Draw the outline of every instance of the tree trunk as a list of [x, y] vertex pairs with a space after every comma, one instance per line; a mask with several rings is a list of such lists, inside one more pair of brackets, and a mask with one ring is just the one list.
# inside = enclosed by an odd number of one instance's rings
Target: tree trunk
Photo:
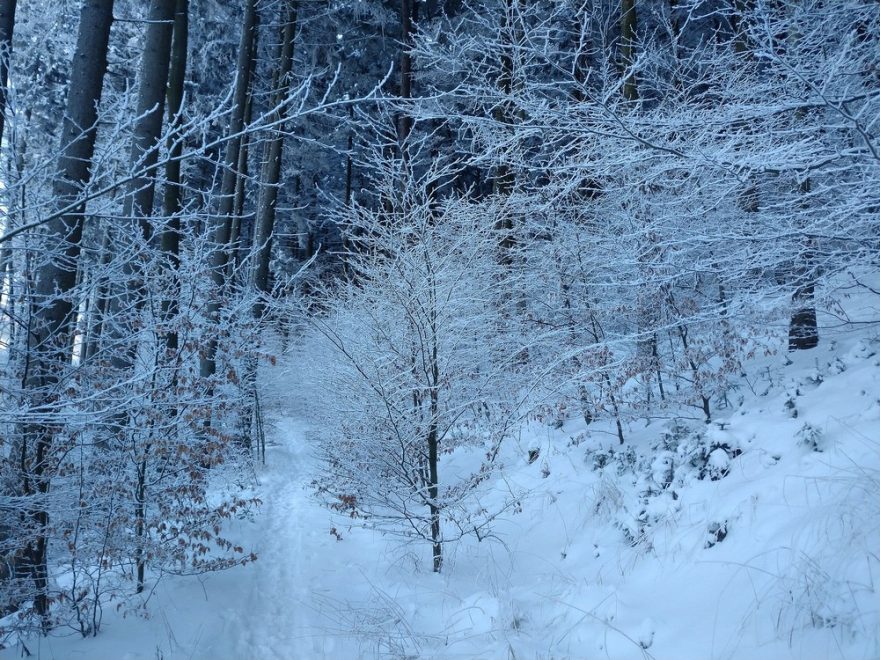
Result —
[[[655, 299], [651, 292], [647, 290], [651, 264], [654, 260], [654, 249], [651, 245], [652, 239], [647, 235], [639, 246], [638, 261], [646, 281], [641, 285], [642, 293], [638, 311], [639, 315], [638, 326], [639, 338], [637, 348], [642, 368], [646, 374], [652, 374], [657, 380], [659, 386], [662, 390], [661, 370], [657, 340], [656, 329], [658, 322], [654, 308]], [[625, 101], [633, 103], [639, 99], [637, 80], [633, 68], [635, 58], [635, 49], [637, 30], [637, 14], [634, 0], [621, 0], [620, 35], [620, 56], [623, 73], [622, 95]], [[650, 403], [652, 389], [649, 383], [647, 389], [647, 403]]]
[[[138, 232], [146, 244], [153, 236], [152, 216], [155, 198], [156, 172], [166, 97], [176, 5], [176, 0], [151, 0], [148, 23], [140, 66], [138, 97], [129, 169], [140, 174], [128, 185], [123, 206], [123, 217], [130, 232]], [[124, 281], [117, 283], [117, 293], [111, 296], [107, 314], [103, 320], [103, 332], [116, 339], [129, 336], [129, 326], [133, 320], [119, 317], [122, 311], [138, 314], [145, 297], [140, 254], [131, 254], [124, 261]], [[110, 361], [114, 368], [127, 371], [133, 363], [137, 343], [133, 340], [126, 349], [114, 351]], [[117, 247], [110, 244], [111, 251]]]
[[[226, 259], [228, 261], [224, 278], [227, 284], [232, 282], [242, 261], [243, 230], [242, 230], [245, 204], [247, 193], [247, 182], [249, 171], [249, 163], [250, 148], [252, 140], [250, 135], [246, 135], [243, 140], [239, 153], [238, 168], [238, 177], [234, 194], [233, 217], [230, 232], [229, 243], [231, 255]], [[253, 106], [253, 100], [250, 92], [245, 113], [245, 123], [249, 124], [252, 118]], [[250, 78], [253, 80], [253, 70]]]
[[[2, 139], [5, 126], [5, 114], [7, 106], [9, 67], [12, 51], [17, 0], [0, 0], [0, 139]], [[2, 271], [0, 271], [0, 277], [2, 277]]]
[[[30, 330], [28, 338], [28, 367], [25, 385], [32, 399], [32, 407], [36, 417], [53, 417], [58, 413], [56, 387], [62, 381], [69, 366], [73, 350], [76, 302], [71, 295], [76, 283], [85, 209], [84, 203], [73, 211], [47, 223], [45, 241], [42, 247], [47, 258], [37, 267], [30, 311]], [[56, 207], [62, 208], [75, 201], [83, 185], [89, 181], [96, 137], [97, 113], [107, 66], [107, 54], [114, 0], [83, 0], [63, 126], [57, 176], [53, 183], [53, 194]], [[31, 518], [36, 527], [35, 535], [24, 552], [35, 587], [34, 608], [47, 628], [49, 611], [47, 558], [48, 514], [45, 502], [41, 502], [31, 511]], [[22, 465], [25, 496], [43, 497], [48, 493], [51, 479], [52, 445], [57, 424], [33, 423], [25, 436], [33, 451], [31, 465]]]
[[[795, 281], [796, 288], [792, 298], [794, 310], [790, 321], [788, 351], [799, 350], [805, 350], [814, 348], [819, 344], [818, 324], [815, 303], [816, 270], [812, 239], [805, 239], [803, 249], [799, 257], [801, 262], [797, 267]], [[806, 195], [811, 191], [811, 181], [808, 177], [801, 185], [801, 192]]]
[[[515, 107], [511, 98], [514, 91], [521, 83], [516, 67], [518, 50], [522, 43], [521, 15], [524, 0], [506, 0], [504, 19], [501, 31], [502, 35], [502, 45], [500, 57], [500, 74], [498, 80], [499, 91], [506, 98], [493, 110], [493, 119], [499, 124], [511, 127], [515, 120]], [[514, 267], [516, 246], [514, 213], [509, 205], [509, 201], [516, 187], [516, 174], [510, 164], [508, 158], [497, 165], [492, 181], [493, 194], [500, 198], [502, 206], [495, 221], [494, 229], [498, 232], [498, 263], [509, 271]], [[507, 298], [503, 303], [502, 316], [512, 315], [514, 308], [521, 315], [525, 314], [527, 304], [523, 290], [508, 292]], [[523, 361], [528, 356], [524, 352], [517, 358]]]
[[[296, 26], [296, 1], [286, 0], [283, 10], [282, 38], [278, 59], [272, 103], [273, 110], [270, 116], [271, 123], [279, 122], [272, 137], [266, 144], [264, 149], [259, 194], [256, 212], [253, 248], [256, 256], [251, 278], [251, 283], [256, 291], [266, 293], [269, 289], [269, 267], [276, 214], [276, 207], [283, 152], [284, 134], [283, 122], [287, 111], [285, 100], [289, 94]], [[258, 301], [254, 306], [254, 315], [258, 318], [264, 313], [264, 304]]]
[[438, 394], [439, 386], [439, 360], [436, 336], [436, 328], [431, 329], [435, 331], [431, 357], [432, 365], [431, 378], [432, 386], [430, 392], [430, 411], [431, 415], [427, 440], [428, 458], [428, 493], [431, 522], [431, 530], [433, 566], [433, 572], [440, 573], [442, 566], [442, 541], [440, 519], [441, 507], [438, 501], [439, 491], [439, 474], [438, 470], [439, 454], [438, 422], [439, 408]]
[[743, 26], [744, 20], [747, 14], [752, 11], [752, 0], [733, 0], [733, 12], [731, 18], [731, 26], [734, 36], [734, 52], [738, 55], [747, 55], [749, 52], [749, 41], [746, 29]]
[[[163, 122], [177, 0], [151, 0], [144, 49], [141, 59], [136, 117], [128, 170], [139, 173], [127, 186], [123, 207], [123, 218], [126, 224], [121, 233], [138, 233], [145, 243], [151, 240], [153, 235], [152, 213], [154, 208], [157, 165]], [[141, 259], [141, 254], [130, 254], [124, 260], [124, 279], [106, 287], [107, 292], [101, 301], [101, 334], [116, 340], [129, 337], [131, 324], [135, 319], [121, 317], [123, 312], [136, 315], [142, 307], [145, 297]], [[137, 343], [133, 341], [123, 350], [115, 350], [110, 357], [111, 365], [118, 370], [128, 370], [133, 363]], [[105, 241], [109, 250], [106, 256], [120, 247]]]
[[622, 0], [621, 9], [621, 41], [620, 45], [621, 61], [625, 77], [623, 84], [623, 96], [628, 101], [637, 101], [638, 93], [635, 72], [633, 71], [637, 18], [635, 6], [635, 0]]
[[[412, 0], [401, 0], [400, 5], [401, 37], [400, 72], [400, 99], [409, 100], [412, 96], [412, 84], [413, 80], [412, 61], [410, 50], [412, 43], [412, 15], [413, 11]], [[406, 150], [405, 145], [412, 128], [412, 119], [407, 112], [402, 112], [398, 120], [398, 141], [402, 156], [406, 159]]]
[[[257, 204], [255, 215], [252, 248], [256, 257], [248, 281], [255, 292], [266, 294], [269, 290], [269, 268], [271, 257], [278, 191], [281, 170], [287, 105], [286, 100], [289, 95], [297, 17], [297, 0], [285, 0], [281, 10], [281, 39], [276, 60], [277, 66], [273, 79], [273, 92], [270, 102], [272, 110], [268, 120], [275, 126], [273, 136], [264, 146]], [[256, 383], [257, 362], [255, 358], [250, 358], [245, 365], [244, 380], [253, 393], [254, 402], [257, 398]], [[255, 319], [260, 319], [265, 311], [265, 305], [258, 297], [251, 310]], [[250, 412], [244, 419], [251, 419]], [[245, 444], [251, 446], [248, 439]]]
[[[209, 322], [215, 325], [219, 324], [222, 293], [230, 253], [229, 246], [236, 187], [239, 174], [237, 170], [242, 142], [242, 136], [252, 68], [252, 61], [255, 56], [256, 25], [257, 21], [256, 0], [247, 0], [239, 45], [233, 103], [227, 133], [230, 137], [226, 145], [218, 211], [212, 222], [213, 252], [211, 258], [211, 276], [214, 289], [214, 297], [209, 304], [206, 312]], [[217, 340], [216, 333], [212, 333], [200, 358], [200, 376], [204, 379], [212, 378], [216, 371]]]
[[[180, 263], [179, 247], [180, 243], [180, 213], [182, 206], [181, 167], [180, 157], [183, 151], [183, 142], [175, 137], [175, 132], [183, 123], [182, 105], [187, 64], [188, 32], [188, 0], [177, 0], [175, 15], [167, 91], [167, 108], [171, 134], [168, 139], [168, 155], [171, 160], [166, 164], [166, 177], [164, 199], [165, 226], [161, 238], [161, 249], [168, 259], [170, 268], [176, 273]], [[173, 291], [163, 303], [163, 315], [166, 321], [170, 321], [178, 313], [178, 301], [179, 283], [173, 274]], [[176, 329], [171, 329], [166, 338], [166, 348], [170, 354], [178, 350], [178, 335]]]
[[813, 282], [807, 282], [797, 288], [793, 296], [795, 310], [792, 316], [789, 331], [789, 350], [804, 350], [815, 348], [819, 342], [817, 318], [814, 300], [814, 294], [815, 288]]
[[131, 182], [125, 201], [124, 218], [137, 221], [145, 238], [152, 236], [152, 225], [150, 221], [154, 206], [156, 175], [155, 167], [159, 152], [159, 141], [164, 119], [165, 100], [168, 88], [172, 41], [178, 0], [151, 0], [149, 19], [140, 69], [140, 84], [138, 93], [137, 114], [139, 118], [135, 126], [130, 162], [132, 171], [141, 170], [142, 174]]
[[[124, 203], [124, 218], [133, 232], [138, 229], [145, 244], [152, 239], [153, 231], [152, 217], [155, 200], [156, 171], [168, 88], [172, 44], [178, 0], [152, 0], [141, 61], [137, 108], [137, 115], [130, 158], [130, 170], [142, 173], [130, 183]], [[109, 308], [109, 315], [103, 322], [112, 324], [111, 335], [114, 339], [126, 339], [125, 345], [111, 355], [111, 365], [121, 373], [131, 372], [138, 344], [136, 319], [119, 317], [122, 312], [138, 316], [146, 300], [142, 255], [135, 253], [127, 256], [124, 262], [124, 277], [117, 294], [113, 296]], [[145, 560], [143, 549], [144, 523], [149, 439], [139, 458], [138, 475], [135, 496], [135, 533], [136, 537], [135, 560], [137, 572], [137, 592], [142, 592], [144, 585]], [[118, 431], [124, 430], [128, 423], [128, 411], [122, 410], [114, 423]]]

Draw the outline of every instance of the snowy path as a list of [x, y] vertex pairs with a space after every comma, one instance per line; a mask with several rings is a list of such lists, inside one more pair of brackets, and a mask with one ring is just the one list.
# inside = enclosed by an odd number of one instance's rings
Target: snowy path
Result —
[[[258, 496], [264, 502], [250, 521], [233, 521], [228, 531], [229, 537], [257, 554], [259, 560], [241, 567], [199, 577], [165, 577], [150, 596], [149, 617], [123, 616], [113, 608], [107, 607], [100, 637], [84, 639], [63, 630], [56, 636], [34, 639], [29, 650], [40, 660], [256, 660], [288, 660], [357, 657], [356, 646], [352, 653], [341, 649], [339, 626], [332, 612], [315, 606], [315, 597], [326, 591], [325, 578], [335, 572], [334, 566], [341, 553], [331, 553], [336, 541], [329, 535], [328, 514], [311, 496], [309, 484], [313, 470], [305, 426], [290, 419], [281, 419], [271, 438], [274, 444], [267, 448], [267, 465], [260, 469]], [[0, 660], [10, 660], [18, 655], [15, 649], [0, 650]]]
[[[306, 425], [291, 418], [279, 419], [267, 450], [267, 464], [260, 472], [257, 495], [264, 502], [251, 519], [231, 522], [227, 536], [258, 556], [257, 561], [241, 567], [197, 577], [165, 577], [151, 594], [147, 617], [128, 615], [107, 606], [100, 637], [83, 639], [66, 629], [47, 638], [32, 639], [29, 650], [37, 660], [310, 660], [364, 657], [363, 635], [364, 614], [378, 609], [370, 591], [364, 588], [363, 570], [373, 571], [387, 559], [382, 552], [366, 551], [362, 544], [339, 542], [331, 534], [331, 514], [312, 497], [311, 480], [315, 474]], [[0, 660], [19, 658], [17, 649], [0, 650]], [[370, 539], [368, 534], [359, 536], [361, 541]]]
[[254, 540], [259, 560], [250, 569], [248, 579], [249, 592], [242, 602], [243, 607], [229, 633], [235, 638], [235, 656], [259, 658], [303, 657], [303, 640], [297, 632], [304, 630], [303, 611], [298, 605], [307, 595], [307, 579], [301, 561], [303, 557], [303, 515], [297, 515], [305, 502], [304, 492], [306, 473], [302, 459], [308, 454], [301, 449], [304, 438], [292, 428], [278, 439], [283, 443], [268, 450], [266, 471], [261, 480], [264, 502], [260, 515], [260, 538]]
[[292, 420], [283, 420], [275, 437], [278, 444], [267, 448], [267, 465], [260, 479], [263, 504], [259, 513], [251, 542], [259, 560], [240, 573], [241, 589], [239, 597], [233, 596], [224, 615], [224, 627], [204, 652], [206, 658], [283, 659], [328, 657], [328, 642], [320, 630], [329, 623], [316, 614], [313, 597], [319, 588], [314, 562], [320, 542], [319, 533], [325, 534], [327, 515], [309, 496], [310, 465], [312, 461], [306, 439], [306, 429]]

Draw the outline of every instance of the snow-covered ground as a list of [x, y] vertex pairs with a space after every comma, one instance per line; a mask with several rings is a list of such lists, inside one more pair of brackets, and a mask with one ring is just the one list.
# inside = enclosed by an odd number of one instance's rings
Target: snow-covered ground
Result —
[[[429, 548], [381, 535], [321, 507], [312, 497], [314, 429], [300, 419], [278, 416], [258, 484], [263, 506], [251, 521], [239, 520], [233, 534], [258, 554], [258, 562], [202, 578], [166, 578], [155, 588], [148, 606], [149, 617], [121, 617], [109, 603], [99, 637], [81, 640], [75, 633], [27, 642], [33, 657], [68, 659], [272, 659], [384, 657], [455, 658], [767, 659], [880, 658], [880, 343], [876, 329], [825, 337], [820, 348], [791, 356], [782, 353], [753, 362], [714, 424], [633, 421], [622, 449], [604, 428], [571, 419], [559, 430], [534, 421], [502, 449], [503, 468], [480, 494], [487, 506], [514, 496], [519, 504], [496, 522], [493, 540], [468, 539], [448, 547], [443, 574], [431, 574]], [[465, 452], [448, 457], [445, 470], [472, 459]], [[0, 652], [2, 659], [19, 657], [20, 648]], [[538, 450], [537, 460], [529, 462], [529, 450]]]

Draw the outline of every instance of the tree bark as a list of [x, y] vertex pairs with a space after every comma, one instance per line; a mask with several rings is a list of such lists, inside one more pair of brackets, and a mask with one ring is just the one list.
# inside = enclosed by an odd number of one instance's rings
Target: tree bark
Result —
[[623, 96], [628, 101], [637, 101], [638, 93], [635, 72], [633, 71], [637, 18], [635, 4], [635, 0], [622, 0], [621, 9], [621, 41], [620, 45], [621, 61], [625, 77], [623, 84]]
[[[136, 121], [130, 158], [130, 170], [143, 172], [129, 186], [124, 203], [124, 218], [134, 232], [138, 229], [145, 244], [153, 238], [153, 224], [152, 217], [155, 200], [156, 173], [169, 79], [172, 45], [178, 0], [151, 0], [143, 54], [141, 59]], [[121, 350], [114, 351], [110, 360], [113, 367], [124, 374], [132, 370], [137, 347], [137, 329], [131, 322], [135, 319], [119, 317], [122, 312], [138, 316], [146, 300], [142, 255], [135, 253], [127, 256], [124, 262], [124, 277], [118, 293], [113, 296], [110, 306], [109, 318], [104, 318], [104, 324], [112, 322], [112, 337], [129, 339]], [[137, 543], [134, 554], [138, 594], [144, 589], [145, 563], [143, 544], [149, 445], [148, 439], [138, 458], [138, 478], [135, 491], [135, 532]], [[128, 415], [124, 409], [118, 416], [115, 425], [120, 431], [127, 427]]]
[[[70, 363], [73, 351], [76, 301], [71, 297], [76, 281], [85, 211], [84, 203], [74, 211], [47, 223], [44, 248], [47, 259], [37, 268], [31, 304], [28, 343], [28, 366], [25, 386], [32, 399], [32, 407], [36, 417], [54, 417], [59, 396], [55, 390], [63, 380]], [[74, 56], [63, 126], [57, 176], [52, 185], [56, 207], [62, 208], [75, 201], [83, 186], [90, 180], [97, 126], [97, 110], [107, 66], [107, 55], [114, 0], [83, 0], [76, 49]], [[35, 588], [34, 607], [47, 629], [49, 609], [47, 551], [49, 517], [45, 502], [35, 506], [30, 515], [37, 531], [25, 551]], [[51, 479], [52, 445], [57, 424], [33, 423], [25, 436], [33, 452], [31, 465], [22, 465], [25, 495], [43, 497], [48, 493]]]
[[432, 562], [433, 572], [439, 573], [442, 568], [442, 540], [440, 514], [441, 508], [438, 500], [439, 494], [439, 443], [438, 430], [440, 373], [439, 372], [439, 360], [436, 330], [436, 314], [432, 319], [433, 342], [431, 356], [430, 420], [427, 440], [428, 458], [428, 493], [431, 522], [432, 556]]
[[[269, 269], [276, 212], [276, 207], [283, 152], [284, 134], [284, 121], [287, 110], [285, 100], [289, 94], [296, 26], [296, 17], [297, 3], [293, 0], [286, 0], [284, 7], [281, 41], [272, 102], [273, 111], [269, 118], [273, 123], [279, 122], [272, 137], [266, 144], [264, 149], [259, 193], [255, 221], [254, 241], [253, 246], [256, 256], [251, 278], [251, 283], [255, 290], [264, 293], [269, 291]], [[263, 302], [257, 302], [254, 306], [254, 317], [261, 317], [264, 311]]]
[[[179, 159], [183, 151], [183, 142], [175, 137], [175, 132], [183, 123], [182, 105], [187, 65], [188, 31], [188, 8], [189, 0], [177, 0], [175, 15], [167, 91], [167, 109], [171, 132], [167, 142], [168, 154], [171, 159], [166, 166], [166, 179], [164, 195], [164, 205], [165, 225], [161, 238], [161, 247], [163, 254], [167, 256], [170, 268], [176, 273], [180, 263], [179, 247], [180, 243], [180, 212], [182, 208], [181, 163]], [[172, 293], [163, 303], [163, 315], [166, 321], [172, 319], [178, 312], [178, 299], [179, 283], [174, 275]], [[166, 347], [169, 353], [177, 352], [179, 342], [177, 330], [171, 329], [166, 338]]]
[[[815, 259], [812, 240], [806, 238], [803, 242], [803, 248], [799, 256], [801, 263], [796, 267], [795, 288], [792, 299], [794, 307], [789, 329], [789, 351], [798, 350], [808, 350], [818, 346], [819, 338], [815, 298], [816, 277], [815, 272]], [[801, 192], [806, 195], [811, 191], [811, 181], [808, 177], [801, 185]]]
[[[523, 0], [506, 0], [504, 22], [502, 29], [502, 39], [503, 43], [500, 58], [499, 90], [506, 98], [494, 109], [494, 121], [508, 126], [514, 122], [514, 107], [510, 98], [516, 86], [517, 73], [515, 67], [517, 49], [522, 39], [521, 31], [518, 25]], [[507, 269], [513, 267], [516, 243], [514, 235], [514, 219], [512, 211], [508, 208], [502, 208], [495, 223], [495, 228], [499, 233], [499, 263]], [[509, 163], [503, 162], [497, 166], [492, 182], [493, 194], [507, 200], [513, 193], [516, 185], [516, 175]], [[524, 307], [524, 299], [517, 295], [517, 306]]]
[[[247, 0], [239, 46], [233, 102], [227, 133], [230, 137], [226, 144], [223, 173], [218, 210], [212, 221], [213, 252], [211, 258], [211, 276], [215, 296], [209, 304], [206, 312], [209, 323], [219, 325], [222, 293], [224, 287], [226, 270], [230, 254], [230, 238], [236, 186], [239, 174], [237, 170], [242, 142], [242, 136], [252, 68], [252, 61], [255, 56], [255, 44], [257, 17], [255, 0]], [[200, 358], [200, 378], [210, 379], [216, 372], [216, 354], [218, 342], [216, 333], [212, 333]]]
[[[7, 106], [9, 67], [13, 44], [13, 37], [17, 0], [0, 0], [0, 140], [3, 136], [5, 125], [5, 114]], [[2, 278], [2, 270], [0, 270], [0, 278]]]
[[[412, 15], [413, 11], [412, 0], [401, 0], [400, 5], [401, 37], [400, 72], [400, 99], [409, 100], [412, 96], [412, 84], [413, 80], [412, 61], [410, 50], [412, 43]], [[399, 147], [404, 158], [406, 151], [405, 145], [412, 129], [412, 119], [406, 112], [402, 112], [398, 119], [398, 139]]]
[[165, 102], [169, 77], [171, 49], [177, 5], [177, 0], [152, 0], [149, 13], [149, 20], [140, 70], [140, 84], [138, 93], [137, 114], [139, 118], [135, 126], [130, 162], [132, 171], [140, 170], [144, 173], [132, 181], [129, 187], [124, 206], [124, 215], [128, 219], [137, 221], [145, 238], [152, 236], [152, 225], [150, 221], [154, 206], [156, 175], [155, 168], [159, 152], [159, 141], [164, 119]]
[[[152, 217], [155, 199], [156, 171], [163, 122], [177, 0], [151, 0], [144, 50], [141, 58], [136, 120], [130, 157], [130, 171], [140, 173], [128, 186], [123, 206], [123, 218], [132, 231], [138, 230], [145, 243], [152, 239], [153, 233]], [[112, 296], [107, 317], [103, 319], [104, 331], [116, 339], [129, 334], [127, 319], [120, 318], [120, 313], [126, 310], [137, 312], [142, 306], [144, 298], [141, 255], [133, 254], [124, 260], [125, 279], [118, 284], [118, 293]], [[111, 363], [115, 369], [128, 370], [134, 361], [135, 341], [124, 350], [114, 351], [111, 357]]]
[[[247, 181], [249, 173], [249, 159], [252, 136], [245, 135], [239, 152], [238, 169], [238, 177], [234, 194], [233, 217], [230, 232], [229, 242], [231, 254], [227, 259], [225, 278], [227, 284], [232, 282], [242, 261], [243, 243], [243, 218], [247, 192]], [[253, 106], [252, 92], [249, 93], [245, 114], [245, 125], [249, 124], [252, 120]], [[253, 82], [253, 69], [250, 76]]]

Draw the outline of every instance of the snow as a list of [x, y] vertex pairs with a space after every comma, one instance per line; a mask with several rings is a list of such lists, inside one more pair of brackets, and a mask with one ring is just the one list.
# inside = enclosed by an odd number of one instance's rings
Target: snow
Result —
[[[880, 341], [868, 331], [827, 341], [808, 353], [763, 358], [745, 367], [752, 385], [741, 385], [742, 404], [718, 412], [715, 425], [634, 421], [627, 432], [627, 446], [618, 449], [612, 429], [571, 419], [557, 429], [533, 421], [501, 451], [502, 470], [479, 494], [487, 506], [514, 495], [519, 503], [495, 523], [493, 538], [449, 544], [443, 574], [430, 572], [430, 548], [378, 533], [317, 504], [310, 484], [318, 468], [311, 451], [319, 431], [300, 418], [278, 415], [257, 490], [264, 504], [253, 520], [239, 520], [230, 534], [259, 555], [258, 562], [198, 579], [166, 577], [154, 588], [147, 617], [120, 616], [109, 603], [100, 635], [92, 640], [60, 635], [26, 642], [34, 657], [104, 660], [405, 657], [434, 658], [705, 658], [759, 660], [880, 657], [880, 597], [877, 592], [880, 538]], [[478, 463], [481, 454], [474, 448], [447, 457], [447, 469]], [[276, 398], [282, 402], [292, 394], [280, 382]], [[7, 649], [0, 658], [19, 657], [20, 650]], [[537, 448], [540, 456], [530, 462], [529, 449]]]

